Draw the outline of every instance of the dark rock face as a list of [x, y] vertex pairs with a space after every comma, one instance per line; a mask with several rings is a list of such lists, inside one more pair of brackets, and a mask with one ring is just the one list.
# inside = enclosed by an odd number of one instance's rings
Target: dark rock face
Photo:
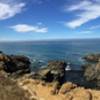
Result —
[[88, 62], [98, 62], [100, 59], [100, 54], [91, 54], [84, 57], [84, 59]]
[[66, 63], [62, 61], [51, 61], [53, 62], [49, 62], [46, 68], [43, 68], [37, 72], [33, 75], [33, 78], [43, 80], [49, 82], [54, 82], [55, 81], [62, 82], [65, 74], [65, 71]]
[[[93, 84], [93, 86], [97, 86], [95, 87], [100, 88], [100, 63], [99, 59], [100, 59], [98, 54], [96, 58], [96, 55], [94, 55], [95, 57], [95, 59], [94, 58], [91, 60], [96, 61], [95, 63], [90, 62], [92, 63], [89, 62], [88, 64], [84, 65], [84, 75], [85, 79]], [[94, 60], [93, 60], [93, 59], [94, 59]]]
[[0, 69], [2, 69], [9, 73], [13, 73], [17, 72], [24, 73], [30, 72], [30, 62], [28, 58], [24, 56], [8, 55], [1, 53], [0, 54]]

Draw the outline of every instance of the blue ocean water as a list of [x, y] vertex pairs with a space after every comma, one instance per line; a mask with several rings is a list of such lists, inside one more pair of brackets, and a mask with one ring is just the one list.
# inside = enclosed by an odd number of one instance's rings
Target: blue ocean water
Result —
[[18, 54], [28, 56], [31, 60], [34, 66], [31, 67], [34, 68], [41, 67], [41, 65], [45, 65], [48, 61], [55, 60], [63, 60], [67, 62], [69, 62], [73, 65], [71, 67], [74, 69], [80, 69], [82, 64], [85, 62], [82, 59], [83, 56], [90, 53], [100, 53], [100, 39], [84, 39], [82, 40], [63, 40], [47, 41], [42, 41], [20, 42], [0, 42], [0, 50], [8, 54]]

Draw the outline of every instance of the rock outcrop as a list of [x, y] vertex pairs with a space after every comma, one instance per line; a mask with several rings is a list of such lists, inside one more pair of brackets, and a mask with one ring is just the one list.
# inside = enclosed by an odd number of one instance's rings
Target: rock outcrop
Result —
[[65, 82], [67, 83], [64, 83], [61, 87], [59, 91], [59, 93], [63, 94], [67, 94], [66, 93], [71, 91], [73, 89], [77, 87], [77, 85], [70, 82]]
[[62, 83], [63, 79], [65, 75], [65, 71], [66, 63], [62, 61], [51, 61], [53, 62], [49, 62], [46, 68], [43, 68], [41, 69], [33, 75], [34, 80], [35, 79], [38, 79], [43, 80], [47, 82], [52, 82], [59, 81], [57, 82]]
[[[100, 91], [98, 90], [87, 89], [83, 87], [79, 86], [74, 83], [70, 82], [64, 82], [63, 80], [66, 74], [67, 75], [70, 73], [65, 74], [65, 68], [67, 64], [65, 62], [61, 61], [55, 61], [49, 62], [47, 66], [34, 73], [28, 73], [26, 72], [30, 72], [30, 62], [28, 58], [24, 56], [9, 55], [3, 54], [5, 53], [0, 52], [0, 92], [0, 100], [100, 100]], [[100, 84], [100, 62], [96, 60], [94, 64], [94, 61], [93, 63], [89, 61], [89, 64], [85, 65], [84, 70], [84, 75], [87, 81], [91, 82], [91, 83], [96, 85], [98, 88]], [[17, 78], [9, 77], [9, 73], [11, 76], [13, 73], [13, 76], [17, 74], [17, 75], [21, 74], [22, 76]], [[70, 75], [74, 75], [76, 74], [72, 74]], [[71, 74], [73, 72], [72, 70]], [[25, 75], [22, 75], [23, 74]]]
[[[72, 82], [67, 82], [61, 85], [63, 86], [59, 87], [58, 86], [57, 84], [59, 83], [43, 83], [43, 81], [37, 80], [32, 79], [28, 77], [26, 79], [26, 76], [24, 80], [24, 78], [22, 79], [18, 79], [18, 81], [17, 81], [20, 87], [24, 89], [25, 91], [29, 91], [27, 92], [31, 94], [30, 95], [29, 97], [36, 100], [100, 100], [100, 91], [98, 90], [85, 89], [84, 87], [80, 87], [75, 84], [71, 83]], [[60, 89], [57, 89], [58, 88]]]
[[30, 62], [28, 58], [24, 56], [20, 56], [19, 54], [19, 56], [13, 55], [7, 55], [3, 53], [0, 53], [0, 69], [6, 71], [7, 73], [11, 73], [22, 74], [30, 72]]
[[90, 54], [82, 58], [84, 59], [88, 62], [98, 62], [100, 59], [100, 54]]
[[[88, 55], [87, 59], [88, 58], [88, 60], [86, 60], [88, 62], [88, 64], [84, 65], [84, 76], [87, 81], [91, 82], [92, 85], [93, 85], [93, 87], [97, 87], [97, 88], [100, 88], [100, 55], [97, 55], [97, 54], [96, 55], [94, 53], [93, 56], [90, 55], [90, 56]], [[91, 57], [89, 58], [89, 57]], [[90, 59], [90, 58], [92, 58]], [[88, 61], [89, 60], [89, 62]], [[91, 61], [91, 62], [90, 62]], [[95, 63], [94, 63], [95, 62]]]
[[93, 94], [87, 89], [81, 88], [83, 87], [79, 87], [77, 88], [76, 88], [71, 91], [67, 93], [65, 98], [67, 98], [64, 100], [100, 100], [98, 99], [94, 99], [92, 98]]

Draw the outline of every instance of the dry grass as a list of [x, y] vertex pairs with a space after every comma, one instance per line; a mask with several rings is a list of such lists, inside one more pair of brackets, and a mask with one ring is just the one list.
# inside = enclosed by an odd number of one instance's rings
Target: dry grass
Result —
[[30, 100], [28, 98], [28, 94], [26, 94], [26, 92], [17, 86], [17, 85], [14, 81], [7, 77], [1, 75], [1, 72], [0, 75], [0, 100]]

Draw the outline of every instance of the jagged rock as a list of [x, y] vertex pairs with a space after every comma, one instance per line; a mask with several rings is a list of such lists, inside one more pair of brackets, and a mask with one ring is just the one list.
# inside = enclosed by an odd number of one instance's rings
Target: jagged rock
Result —
[[49, 62], [46, 68], [43, 68], [41, 69], [33, 75], [33, 78], [43, 80], [49, 82], [57, 81], [61, 83], [61, 81], [62, 81], [65, 74], [65, 71], [66, 63], [61, 61], [51, 61], [53, 62]]
[[[88, 64], [84, 65], [84, 75], [85, 79], [93, 84], [93, 88], [94, 87], [100, 88], [100, 63], [99, 58], [100, 60], [100, 55], [95, 55], [95, 57], [93, 55], [94, 58], [93, 59], [95, 58], [95, 62], [96, 61], [98, 61], [94, 63], [92, 62], [90, 63], [89, 61]], [[93, 60], [93, 61], [94, 61], [94, 60]]]
[[98, 87], [99, 89], [100, 87], [100, 62], [96, 63], [98, 64], [92, 64], [89, 66], [85, 67], [84, 76], [85, 77], [87, 81], [93, 82], [93, 85]]
[[3, 53], [1, 50], [0, 53]]
[[[90, 81], [88, 80], [93, 80], [95, 76], [95, 71], [94, 73], [95, 69], [95, 65], [94, 65], [90, 64], [92, 65], [87, 65], [86, 64], [85, 69], [84, 75], [86, 79], [86, 80]], [[87, 66], [87, 69], [86, 67]]]
[[5, 64], [2, 60], [0, 63], [0, 70], [3, 70], [5, 65]]
[[0, 61], [6, 62], [10, 61], [10, 60], [9, 56], [3, 53], [0, 53]]
[[100, 54], [92, 54], [88, 55], [82, 58], [89, 62], [98, 62], [100, 59]]
[[11, 72], [15, 72], [19, 70], [23, 70], [24, 72], [25, 69], [29, 69], [30, 63], [29, 59], [27, 57], [23, 56], [10, 56], [10, 60], [11, 59], [9, 62], [5, 62], [5, 63], [7, 66], [5, 69], [6, 71]]
[[77, 87], [77, 85], [70, 82], [66, 82], [68, 83], [64, 83], [61, 87], [59, 91], [59, 93], [64, 94], [68, 92]]
[[60, 86], [59, 82], [54, 82], [52, 86], [53, 90], [52, 88], [51, 93], [53, 95], [58, 94], [58, 93]]
[[[70, 89], [70, 91], [64, 93], [66, 94], [59, 93], [60, 89], [64, 86], [62, 83], [62, 87], [59, 83], [58, 81], [58, 83], [56, 82], [49, 83], [45, 82], [45, 85], [43, 85], [44, 83], [42, 84], [43, 81], [39, 80], [35, 80], [31, 78], [25, 77], [24, 80], [21, 76], [19, 80], [19, 77], [17, 80], [19, 81], [17, 81], [20, 86], [21, 87], [30, 93], [30, 96], [28, 97], [34, 97], [39, 98], [35, 100], [100, 100], [100, 92], [99, 90], [87, 89], [86, 88], [77, 86], [77, 88], [75, 84], [75, 88], [74, 86], [73, 88], [74, 84], [73, 83], [69, 83], [68, 81], [68, 84], [70, 85], [67, 85], [73, 87], [72, 89]], [[36, 96], [34, 94], [35, 92]], [[67, 84], [67, 82], [65, 83], [66, 84]], [[40, 82], [37, 82], [38, 81]], [[72, 85], [73, 84], [73, 86]]]
[[[64, 100], [92, 100], [92, 94], [87, 90], [83, 88], [76, 88], [72, 91], [67, 93], [65, 98], [67, 98]], [[93, 98], [93, 100], [94, 100], [94, 99]], [[98, 100], [98, 99], [97, 98], [97, 100]]]
[[28, 58], [24, 56], [8, 55], [4, 54], [5, 53], [0, 53], [0, 69], [4, 70], [8, 73], [17, 73], [15, 74], [21, 73], [25, 73], [30, 72], [30, 62]]

